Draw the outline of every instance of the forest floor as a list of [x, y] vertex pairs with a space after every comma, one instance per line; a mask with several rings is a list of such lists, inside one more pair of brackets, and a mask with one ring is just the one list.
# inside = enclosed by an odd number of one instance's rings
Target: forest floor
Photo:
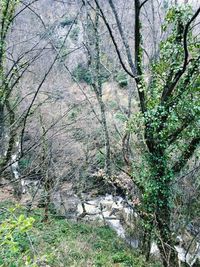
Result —
[[161, 267], [160, 263], [154, 261], [146, 263], [143, 256], [141, 256], [135, 251], [127, 246], [124, 241], [117, 237], [116, 233], [107, 226], [98, 225], [98, 223], [89, 224], [73, 222], [68, 221], [62, 217], [58, 216], [52, 212], [49, 217], [47, 222], [44, 222], [44, 209], [38, 208], [28, 212], [25, 207], [14, 204], [9, 201], [2, 201], [0, 205], [0, 267], [22, 267], [26, 266], [31, 267], [45, 266], [60, 267], [88, 267], [92, 266], [97, 267], [120, 267], [124, 266], [145, 267]]

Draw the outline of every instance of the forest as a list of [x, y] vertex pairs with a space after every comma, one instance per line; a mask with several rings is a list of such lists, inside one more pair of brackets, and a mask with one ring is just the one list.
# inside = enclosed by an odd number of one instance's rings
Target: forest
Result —
[[200, 80], [200, 0], [0, 0], [0, 267], [124, 267], [200, 267]]

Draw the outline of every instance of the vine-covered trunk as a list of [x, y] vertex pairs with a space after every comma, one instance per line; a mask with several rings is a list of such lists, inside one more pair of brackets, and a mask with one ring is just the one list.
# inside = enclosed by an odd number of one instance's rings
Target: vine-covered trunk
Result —
[[[150, 257], [151, 248], [152, 236], [152, 227], [149, 227], [151, 228], [145, 229], [143, 236], [142, 245], [141, 250], [142, 248], [143, 253], [145, 256], [147, 262], [149, 261]], [[153, 226], [153, 222], [149, 222], [148, 224]]]
[[174, 247], [174, 242], [172, 234], [171, 226], [172, 204], [172, 190], [171, 185], [172, 173], [168, 170], [167, 163], [162, 147], [163, 147], [162, 143], [154, 146], [154, 152], [152, 153], [151, 162], [152, 171], [151, 176], [151, 184], [152, 188], [150, 196], [148, 205], [152, 208], [151, 211], [155, 210], [153, 216], [155, 221], [154, 226], [155, 224], [155, 230], [157, 234], [157, 242], [163, 263], [164, 267], [175, 267], [179, 266], [178, 263], [178, 255]]
[[0, 158], [3, 156], [4, 152], [4, 143], [3, 145], [4, 139], [3, 141], [4, 137], [3, 139], [4, 135], [4, 105], [0, 103]]
[[172, 237], [172, 232], [170, 228], [171, 221], [170, 223], [171, 211], [169, 205], [170, 204], [168, 199], [162, 198], [162, 205], [158, 205], [156, 213], [156, 218], [157, 224], [156, 226], [159, 237], [158, 241], [158, 245], [162, 259], [164, 267], [177, 267], [178, 265], [178, 256], [176, 251], [175, 251], [173, 238]]

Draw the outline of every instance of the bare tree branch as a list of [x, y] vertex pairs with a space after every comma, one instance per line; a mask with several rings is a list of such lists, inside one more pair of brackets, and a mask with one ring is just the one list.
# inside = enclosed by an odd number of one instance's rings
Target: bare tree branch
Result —
[[102, 9], [99, 4], [98, 0], [94, 0], [97, 6], [100, 11], [102, 18], [108, 30], [110, 36], [113, 43], [118, 57], [122, 67], [126, 73], [130, 76], [135, 79], [135, 75], [131, 72], [133, 71], [128, 70], [124, 62], [123, 61], [121, 54], [116, 41], [114, 35], [110, 26], [106, 18]]

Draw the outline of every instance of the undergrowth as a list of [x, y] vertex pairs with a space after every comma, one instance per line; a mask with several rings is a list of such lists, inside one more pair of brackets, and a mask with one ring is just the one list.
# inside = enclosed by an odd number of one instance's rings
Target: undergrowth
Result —
[[116, 236], [116, 233], [106, 226], [99, 226], [96, 224], [73, 223], [61, 218], [51, 215], [48, 222], [43, 222], [43, 209], [35, 209], [29, 212], [23, 207], [9, 203], [0, 203], [0, 267], [21, 267], [25, 266], [34, 267], [43, 266], [62, 267], [91, 267], [89, 266], [99, 267], [103, 266], [108, 267], [116, 266], [117, 267], [123, 266], [146, 267], [161, 267], [157, 262], [145, 263], [144, 258], [128, 247], [124, 242]]

